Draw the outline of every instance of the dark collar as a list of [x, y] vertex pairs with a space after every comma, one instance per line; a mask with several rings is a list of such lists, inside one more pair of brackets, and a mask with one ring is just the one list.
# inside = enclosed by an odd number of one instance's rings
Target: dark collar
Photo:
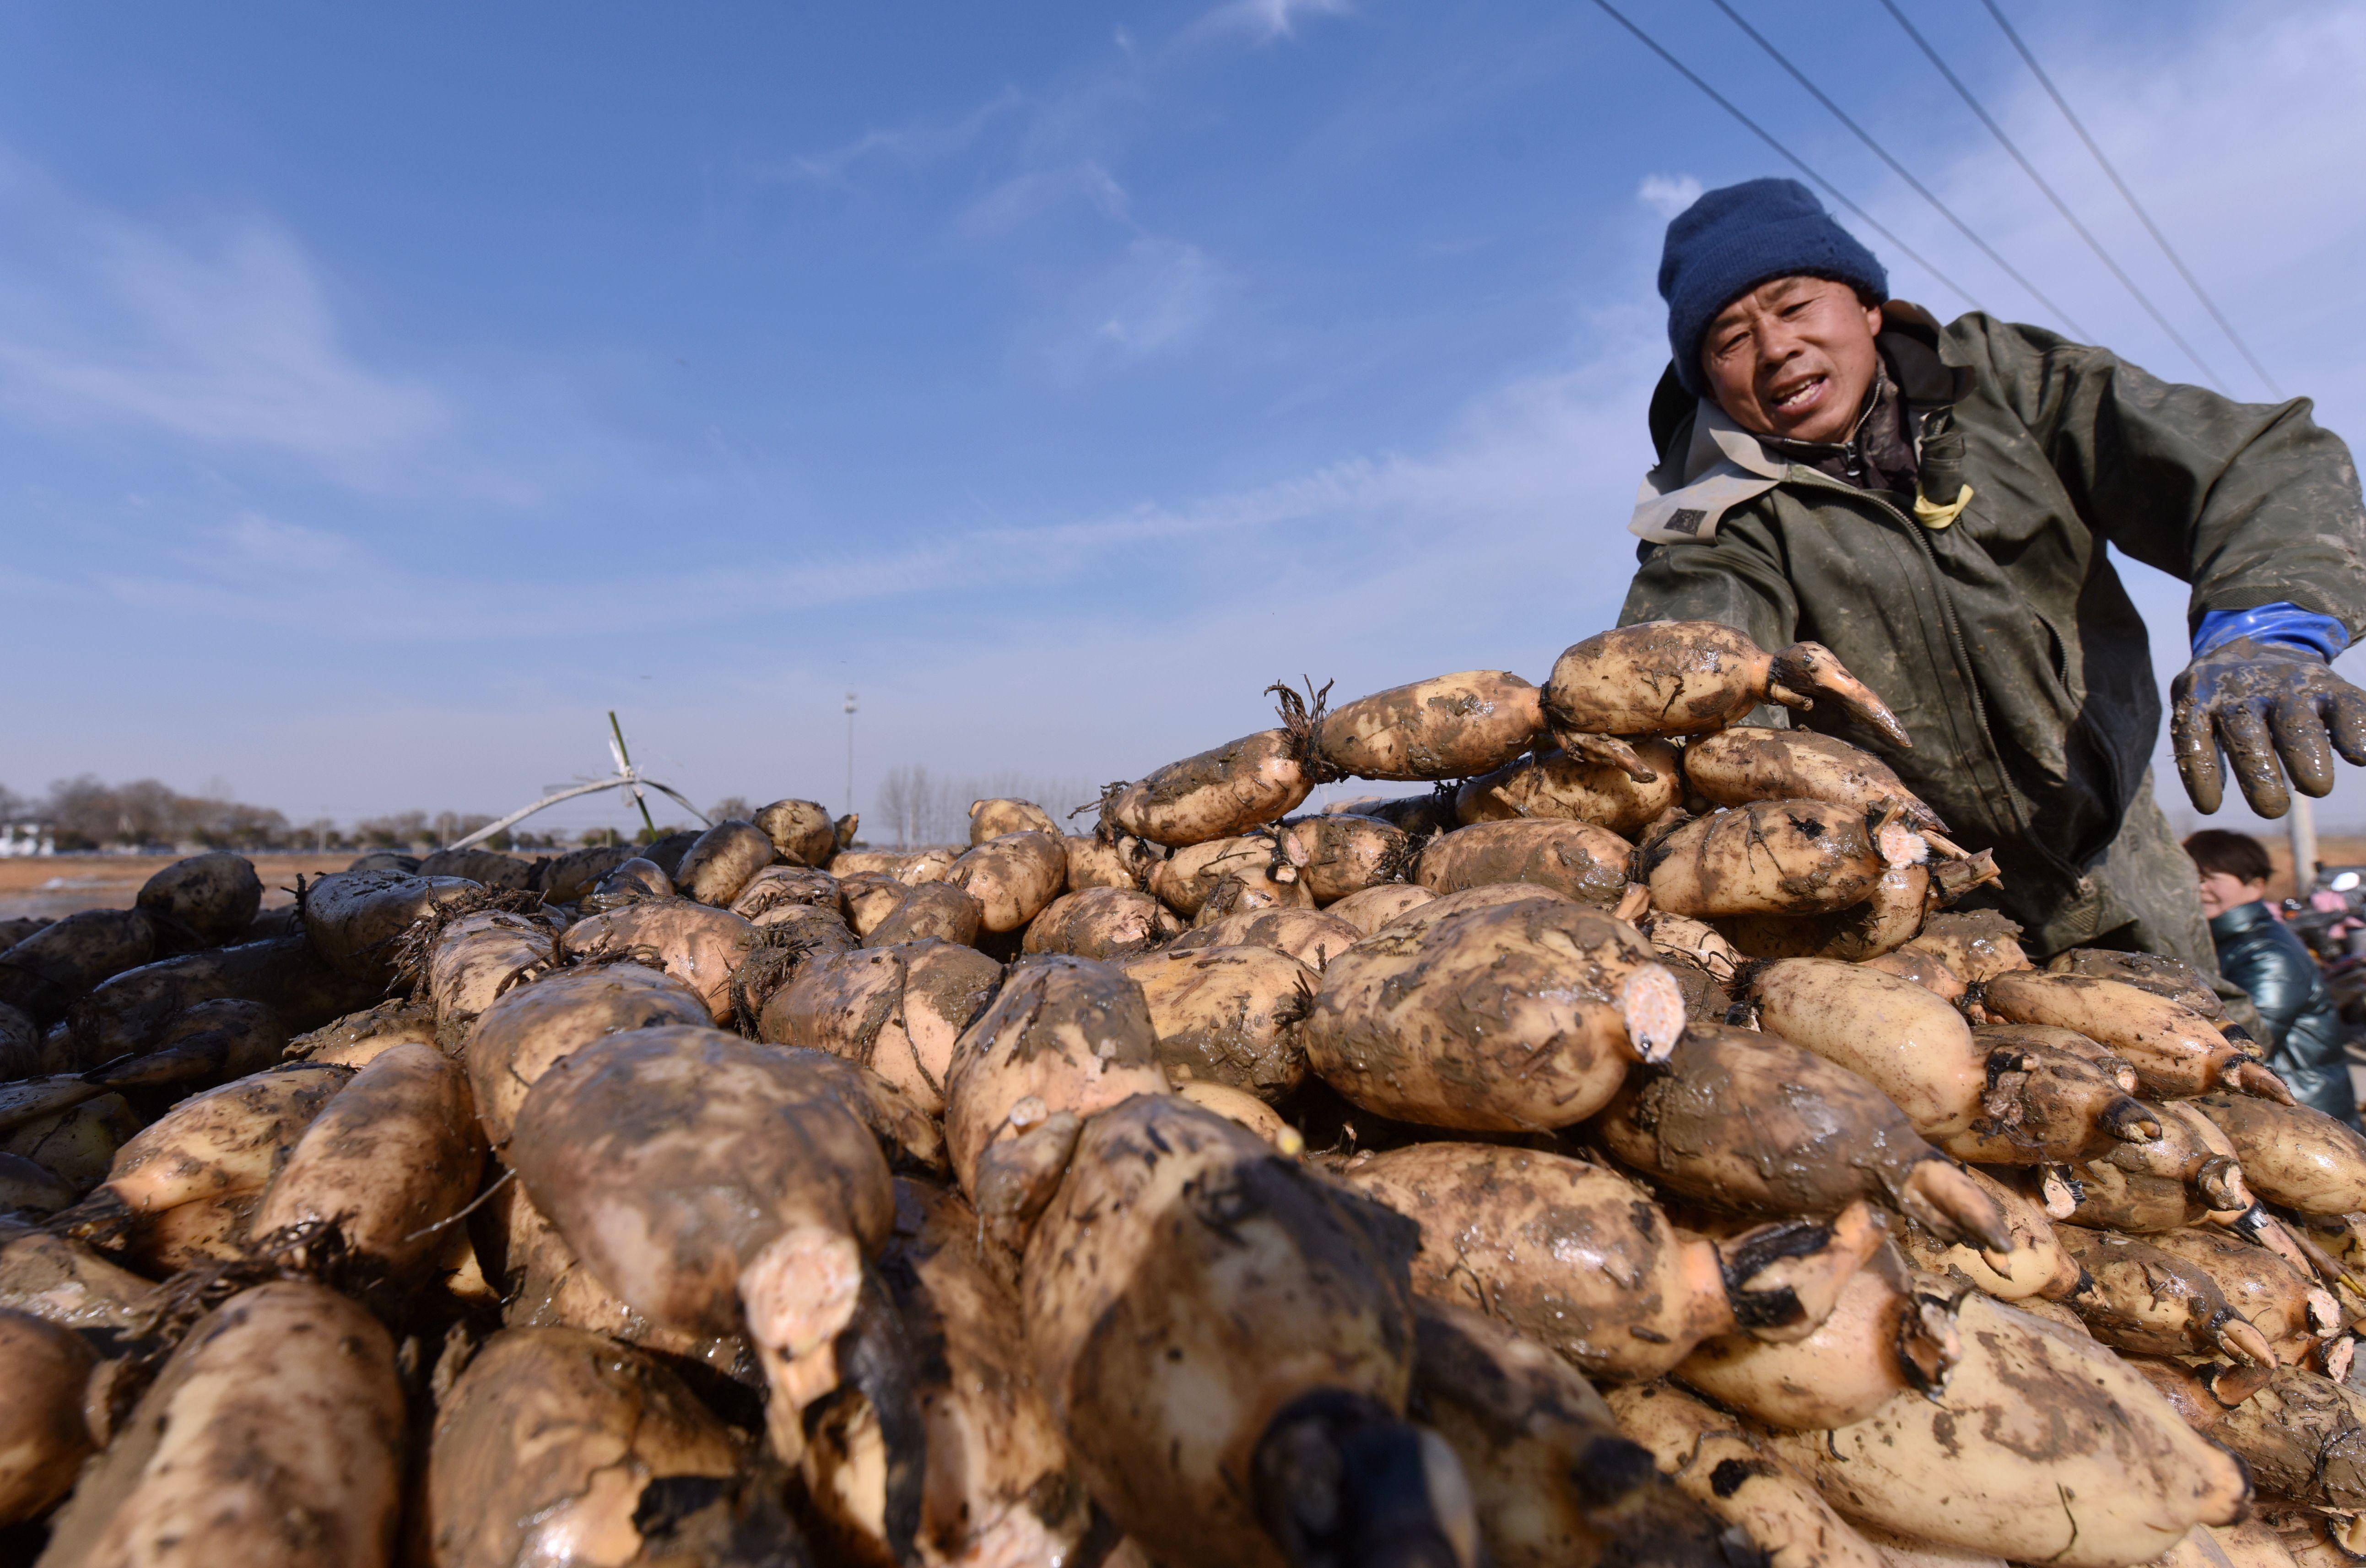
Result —
[[2214, 939], [2229, 938], [2246, 934], [2274, 923], [2275, 917], [2264, 901], [2253, 901], [2228, 909], [2211, 919], [2209, 924]]
[[1894, 299], [1884, 305], [1884, 329], [1876, 341], [1909, 407], [1918, 412], [1959, 403], [1970, 396], [1977, 382], [1977, 373], [1968, 367], [1946, 364], [1940, 354], [1940, 330], [1935, 319], [1920, 306]]

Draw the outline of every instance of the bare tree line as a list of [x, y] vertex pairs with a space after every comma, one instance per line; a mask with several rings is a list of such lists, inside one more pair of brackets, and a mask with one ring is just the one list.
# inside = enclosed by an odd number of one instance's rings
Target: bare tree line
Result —
[[890, 770], [882, 780], [875, 797], [875, 817], [863, 820], [863, 837], [869, 842], [900, 847], [967, 842], [970, 804], [978, 799], [1001, 797], [1029, 800], [1043, 807], [1065, 829], [1070, 827], [1070, 812], [1098, 800], [1099, 785], [1075, 778], [1053, 778], [1010, 772], [982, 775], [939, 775], [923, 765], [906, 765]]
[[[412, 810], [361, 819], [343, 826], [326, 819], [292, 823], [281, 811], [229, 799], [223, 786], [189, 796], [152, 779], [110, 785], [88, 774], [53, 784], [41, 795], [22, 795], [0, 786], [0, 820], [39, 822], [51, 829], [61, 851], [193, 845], [246, 850], [425, 849], [447, 844], [491, 820], [484, 815]], [[967, 842], [969, 805], [979, 798], [1009, 797], [1030, 800], [1042, 807], [1066, 829], [1072, 810], [1097, 802], [1100, 787], [1087, 781], [1008, 772], [990, 774], [938, 774], [920, 764], [892, 769], [878, 787], [875, 814], [862, 823], [867, 842], [902, 846]], [[562, 848], [559, 836], [529, 823], [491, 841], [499, 850]], [[753, 818], [754, 808], [744, 795], [718, 800], [708, 811], [709, 820]], [[648, 839], [650, 833], [596, 827], [579, 835], [587, 843]]]
[[110, 785], [86, 774], [53, 783], [44, 795], [28, 798], [0, 786], [0, 819], [39, 822], [51, 828], [60, 849], [83, 849], [165, 841], [202, 843], [210, 847], [257, 847], [276, 841], [291, 830], [282, 812], [223, 798], [227, 790], [186, 796], [152, 779]]
[[[197, 795], [185, 795], [152, 778], [112, 784], [87, 774], [52, 783], [41, 795], [23, 795], [0, 785], [0, 821], [37, 823], [50, 829], [55, 847], [62, 852], [201, 847], [249, 851], [440, 847], [493, 820], [488, 815], [414, 810], [362, 819], [343, 827], [327, 819], [293, 823], [280, 810], [230, 799], [227, 785], [210, 785]], [[496, 848], [555, 848], [554, 836], [523, 828], [495, 840]]]

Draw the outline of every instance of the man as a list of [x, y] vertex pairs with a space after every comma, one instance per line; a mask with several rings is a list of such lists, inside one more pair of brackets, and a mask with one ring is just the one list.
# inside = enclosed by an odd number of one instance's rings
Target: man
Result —
[[2309, 795], [2330, 789], [2333, 752], [2366, 764], [2366, 697], [2327, 667], [2366, 625], [2366, 511], [2347, 447], [2311, 421], [2306, 400], [2260, 407], [2161, 381], [2104, 351], [1974, 312], [1943, 327], [1919, 308], [1887, 299], [1885, 269], [1795, 181], [1761, 179], [1707, 193], [1669, 226], [1660, 274], [1673, 359], [1650, 410], [1661, 464], [1648, 478], [1630, 529], [1645, 540], [1621, 622], [1696, 618], [1735, 626], [1772, 650], [1799, 638], [1821, 642], [1892, 706], [1913, 741], [1901, 750], [1826, 705], [1793, 719], [1880, 754], [1971, 849], [1993, 849], [2004, 883], [1976, 897], [2018, 919], [2037, 955], [2080, 944], [2149, 950], [2214, 969], [2191, 872], [2152, 795], [2149, 760], [2161, 715], [2144, 629], [2104, 545], [2190, 581], [2193, 661], [2174, 683], [2176, 750], [2187, 791], [2204, 813], [2222, 802], [2221, 744], [2252, 807], [2271, 818], [2288, 807], [2284, 772]]
[[2199, 894], [2223, 977], [2248, 994], [2261, 1021], [2269, 1064], [2283, 1077], [2297, 1100], [2357, 1128], [2360, 1111], [2344, 1054], [2341, 1025], [2322, 973], [2303, 942], [2263, 902], [2270, 869], [2268, 853], [2254, 837], [2220, 830], [2203, 830], [2186, 839], [2183, 847], [2198, 872]]

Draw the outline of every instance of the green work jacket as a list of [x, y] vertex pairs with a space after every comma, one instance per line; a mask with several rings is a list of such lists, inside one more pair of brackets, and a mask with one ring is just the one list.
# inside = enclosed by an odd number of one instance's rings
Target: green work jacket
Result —
[[2191, 584], [2189, 616], [2288, 601], [2366, 633], [2366, 511], [2348, 447], [2313, 422], [2307, 400], [2256, 406], [2158, 378], [2105, 351], [1974, 312], [1943, 328], [1914, 306], [1888, 306], [1880, 348], [1918, 434], [1926, 495], [1942, 453], [1952, 497], [1955, 474], [1972, 489], [1968, 504], [1944, 527], [1916, 521], [1910, 498], [1863, 489], [1773, 456], [1707, 402], [1695, 403], [1664, 380], [1652, 410], [1661, 465], [1647, 480], [1634, 530], [1646, 539], [1620, 622], [1700, 618], [1738, 627], [1771, 651], [1796, 640], [1820, 641], [1890, 705], [1913, 740], [1896, 749], [1828, 704], [1789, 719], [1880, 754], [1971, 849], [1992, 848], [2005, 882], [1995, 900], [2051, 953], [2131, 920], [2093, 876], [2146, 788], [2162, 713], [2145, 628], [2105, 546]]

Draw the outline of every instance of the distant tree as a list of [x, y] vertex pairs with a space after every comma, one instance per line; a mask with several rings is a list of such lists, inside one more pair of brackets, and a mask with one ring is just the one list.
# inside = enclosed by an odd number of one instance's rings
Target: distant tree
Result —
[[217, 810], [195, 815], [186, 832], [176, 836], [212, 848], [259, 850], [287, 842], [290, 833], [286, 818], [278, 810], [233, 803], [204, 803], [219, 807]]
[[427, 826], [429, 840], [440, 847], [446, 847], [489, 825], [495, 818], [484, 814], [460, 814], [446, 810], [437, 814]]
[[717, 801], [708, 808], [707, 815], [711, 823], [727, 820], [751, 820], [756, 811], [745, 796], [730, 795]]
[[118, 786], [114, 791], [118, 818], [116, 840], [128, 846], [169, 843], [180, 837], [176, 830], [188, 819], [180, 796], [158, 780], [147, 779]]
[[73, 779], [52, 782], [42, 812], [59, 835], [60, 847], [93, 848], [117, 840], [121, 816], [115, 790], [87, 773]]
[[278, 847], [296, 838], [281, 811], [229, 799], [227, 785], [187, 796], [153, 779], [112, 785], [86, 774], [52, 783], [47, 799], [31, 803], [11, 795], [9, 807], [0, 815], [45, 821], [52, 827], [61, 848], [95, 848], [102, 846], [197, 845], [249, 850]]
[[887, 771], [877, 789], [876, 826], [900, 848], [908, 847], [915, 824], [916, 803], [928, 790], [928, 773], [924, 766], [899, 766]]
[[985, 798], [1015, 798], [1034, 802], [1064, 825], [1072, 811], [1098, 800], [1099, 790], [1088, 782], [1008, 773], [986, 775], [941, 777], [920, 764], [891, 768], [878, 785], [876, 821], [870, 825], [900, 848], [967, 841], [970, 807], [974, 801]]
[[[344, 830], [324, 817], [292, 825], [281, 810], [235, 800], [227, 780], [210, 780], [197, 795], [183, 795], [153, 778], [113, 785], [87, 773], [52, 782], [44, 798], [30, 801], [0, 786], [0, 821], [39, 821], [49, 826], [61, 851], [89, 851], [106, 847], [197, 846], [250, 852], [271, 850], [422, 849], [449, 844], [490, 824], [486, 815], [413, 810], [362, 818]], [[496, 848], [558, 848], [558, 840], [551, 833], [513, 830], [491, 840]]]
[[424, 841], [429, 837], [425, 812], [414, 810], [388, 816], [362, 819], [355, 824], [355, 836], [361, 844], [372, 849], [399, 850]]
[[579, 838], [579, 844], [586, 848], [621, 845], [626, 841], [625, 836], [614, 827], [598, 827], [585, 829]]

